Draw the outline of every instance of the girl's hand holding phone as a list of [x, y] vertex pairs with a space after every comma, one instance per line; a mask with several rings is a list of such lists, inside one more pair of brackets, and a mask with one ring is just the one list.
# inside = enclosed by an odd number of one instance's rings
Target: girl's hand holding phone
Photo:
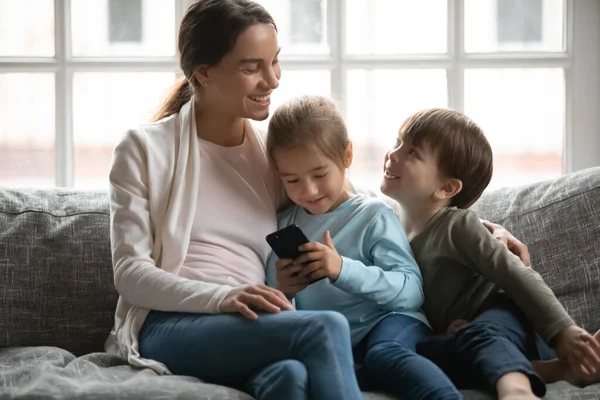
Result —
[[323, 236], [323, 243], [311, 242], [300, 246], [300, 250], [305, 253], [293, 261], [293, 265], [300, 267], [299, 273], [299, 277], [308, 277], [311, 282], [327, 277], [333, 282], [337, 279], [341, 273], [342, 261], [341, 257], [335, 248], [328, 229]]
[[306, 277], [301, 277], [297, 274], [305, 267], [301, 265], [295, 265], [291, 259], [278, 259], [275, 264], [276, 270], [277, 289], [284, 293], [288, 299], [292, 299], [296, 294], [305, 288], [310, 284], [310, 280]]

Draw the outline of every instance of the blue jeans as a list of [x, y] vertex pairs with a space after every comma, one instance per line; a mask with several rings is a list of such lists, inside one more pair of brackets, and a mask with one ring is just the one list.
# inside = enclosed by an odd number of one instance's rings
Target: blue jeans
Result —
[[422, 322], [414, 318], [399, 314], [391, 314], [381, 320], [355, 348], [355, 361], [360, 365], [357, 370], [357, 376], [363, 390], [383, 390], [394, 394], [404, 399], [419, 400], [452, 400], [465, 398], [458, 390], [447, 376], [432, 362], [416, 353], [416, 344], [432, 334], [430, 328]]
[[275, 314], [260, 314], [258, 320], [252, 321], [238, 314], [220, 314], [216, 315], [179, 313], [151, 311], [139, 333], [139, 349], [142, 357], [159, 361], [166, 365], [173, 374], [193, 376], [208, 382], [232, 387], [246, 392], [259, 400], [266, 399], [363, 399], [354, 372], [348, 321], [339, 313], [327, 311], [286, 311]]
[[546, 386], [542, 379], [532, 368], [531, 360], [550, 360], [557, 356], [534, 330], [523, 313], [512, 300], [503, 294], [497, 294], [489, 307], [482, 312], [468, 324], [460, 328], [454, 337], [449, 336], [428, 338], [417, 346], [418, 352], [435, 362], [450, 377], [457, 387], [464, 389], [474, 388], [496, 392], [497, 381], [504, 375], [510, 372], [519, 372], [528, 376], [535, 396], [542, 397], [546, 394]]

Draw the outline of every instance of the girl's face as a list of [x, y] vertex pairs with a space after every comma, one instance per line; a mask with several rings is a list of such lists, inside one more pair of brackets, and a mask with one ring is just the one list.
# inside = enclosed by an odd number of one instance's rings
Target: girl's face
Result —
[[272, 91], [278, 87], [281, 74], [281, 69], [278, 59], [279, 49], [277, 34], [274, 25], [261, 23], [249, 27], [237, 38], [234, 48], [215, 66], [206, 68], [200, 67], [196, 70], [198, 81], [207, 83], [203, 89], [205, 102], [210, 109], [228, 114], [235, 118], [247, 118], [255, 120], [265, 120], [269, 114], [270, 98]]
[[[288, 197], [296, 204], [304, 208], [312, 214], [322, 214], [333, 210], [350, 197], [344, 188], [345, 178], [345, 169], [330, 159], [322, 155], [315, 148], [303, 146], [290, 149], [278, 149], [273, 154], [277, 170], [283, 182]], [[345, 165], [349, 166], [351, 159], [351, 147], [346, 152], [347, 159]]]

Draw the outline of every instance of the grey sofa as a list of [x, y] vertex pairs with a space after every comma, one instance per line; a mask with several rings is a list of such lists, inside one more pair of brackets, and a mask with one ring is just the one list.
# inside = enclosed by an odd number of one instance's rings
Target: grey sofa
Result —
[[[177, 376], [158, 376], [151, 371], [131, 368], [121, 358], [102, 353], [104, 341], [112, 325], [117, 294], [114, 288], [109, 245], [109, 213], [106, 193], [59, 190], [20, 190], [0, 189], [0, 295], [3, 301], [0, 316], [0, 399], [7, 399], [191, 399], [251, 399], [246, 395], [234, 390], [204, 383], [194, 378]], [[568, 175], [555, 180], [515, 189], [503, 189], [487, 193], [474, 207], [481, 217], [501, 223], [529, 245], [534, 264], [578, 323], [594, 333], [600, 326], [600, 167]], [[579, 389], [562, 382], [550, 386], [546, 399], [600, 399], [600, 384]], [[482, 393], [466, 391], [470, 399], [487, 399], [492, 397]], [[367, 393], [367, 399], [391, 399], [383, 394]]]

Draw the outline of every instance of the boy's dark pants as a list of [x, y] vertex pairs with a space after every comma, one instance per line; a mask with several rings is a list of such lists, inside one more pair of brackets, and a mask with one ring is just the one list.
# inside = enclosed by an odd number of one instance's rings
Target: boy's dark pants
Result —
[[495, 392], [498, 379], [509, 372], [521, 372], [529, 377], [534, 394], [543, 397], [546, 391], [545, 383], [532, 369], [531, 360], [549, 360], [557, 357], [555, 352], [537, 335], [521, 310], [504, 294], [497, 294], [490, 305], [467, 325], [461, 327], [455, 336], [434, 336], [426, 339], [417, 345], [417, 352], [433, 361], [446, 373], [459, 389], [483, 389]]

